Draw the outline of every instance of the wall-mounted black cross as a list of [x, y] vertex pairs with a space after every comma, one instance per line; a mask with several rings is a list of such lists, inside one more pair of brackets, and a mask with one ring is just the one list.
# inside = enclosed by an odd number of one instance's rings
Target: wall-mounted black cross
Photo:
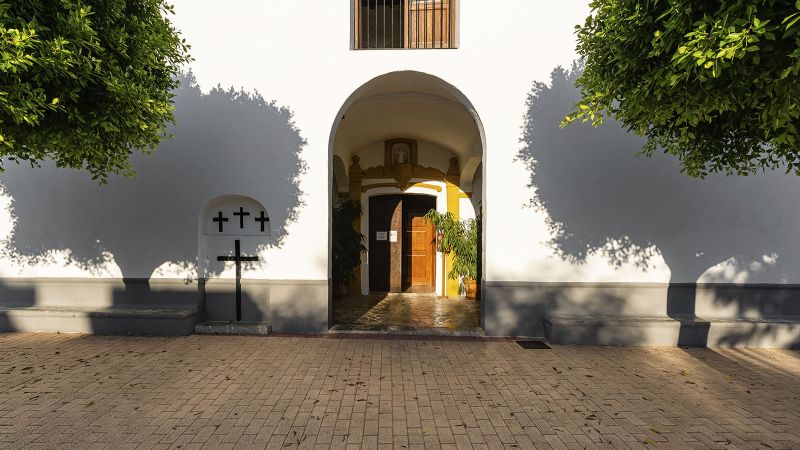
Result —
[[267, 223], [271, 220], [269, 218], [265, 216], [265, 212], [261, 210], [260, 215], [260, 217], [255, 217], [255, 221], [260, 223], [261, 231], [262, 232], [266, 231], [265, 230], [265, 223]]
[[234, 256], [218, 256], [217, 261], [234, 261], [236, 268], [236, 320], [241, 322], [241, 262], [254, 262], [260, 259], [257, 257], [247, 257], [241, 255], [240, 240], [236, 239], [235, 242]]
[[235, 216], [239, 216], [240, 224], [240, 229], [244, 229], [244, 216], [249, 216], [250, 214], [249, 212], [245, 212], [243, 208], [244, 207], [240, 207], [239, 211], [232, 214]]
[[219, 213], [218, 211], [218, 216], [213, 218], [212, 221], [214, 222], [218, 222], [218, 227], [219, 232], [223, 232], [223, 222], [227, 222], [230, 220], [227, 218], [223, 217], [223, 213], [220, 211]]

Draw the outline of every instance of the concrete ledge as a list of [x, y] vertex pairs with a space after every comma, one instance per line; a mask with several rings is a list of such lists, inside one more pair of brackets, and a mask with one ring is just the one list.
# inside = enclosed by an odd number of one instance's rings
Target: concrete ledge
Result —
[[584, 316], [544, 316], [544, 323], [545, 338], [551, 343], [563, 345], [653, 345], [674, 346], [678, 341], [681, 323], [668, 317], [628, 317], [598, 316], [594, 317]]
[[142, 318], [156, 317], [165, 318], [188, 318], [199, 313], [198, 309], [180, 309], [138, 308], [111, 308], [101, 309], [74, 307], [68, 308], [54, 308], [36, 307], [12, 308], [0, 307], [0, 314], [6, 317], [43, 317], [60, 315], [102, 317], [119, 317]]
[[665, 345], [797, 348], [800, 344], [800, 286], [793, 284], [612, 283], [485, 281], [482, 306], [483, 325], [487, 335], [547, 337], [555, 343], [594, 345]]
[[0, 331], [64, 333], [85, 333], [119, 335], [187, 335], [192, 333], [195, 324], [199, 318], [199, 309], [110, 308], [100, 309], [75, 307], [71, 308], [46, 308], [42, 307], [8, 308], [2, 307], [0, 311]]
[[242, 335], [269, 335], [272, 331], [271, 323], [265, 322], [204, 322], [196, 325], [194, 331], [199, 334], [219, 334]]
[[[110, 334], [183, 335], [194, 333], [194, 324], [202, 320], [226, 321], [235, 318], [235, 279], [188, 280], [173, 278], [152, 279], [142, 278], [12, 278], [0, 278], [0, 331], [33, 331]], [[242, 319], [253, 322], [269, 322], [276, 331], [298, 333], [320, 333], [328, 330], [328, 280], [268, 280], [243, 278]]]
[[760, 319], [744, 319], [730, 320], [678, 319], [665, 317], [559, 316], [545, 315], [544, 320], [545, 336], [552, 343], [566, 345], [648, 345], [669, 346], [682, 345], [704, 347], [755, 347], [778, 348], [800, 348], [800, 318]]
[[800, 317], [795, 318], [765, 319], [719, 320], [710, 320], [707, 341], [709, 347], [752, 347], [800, 349]]

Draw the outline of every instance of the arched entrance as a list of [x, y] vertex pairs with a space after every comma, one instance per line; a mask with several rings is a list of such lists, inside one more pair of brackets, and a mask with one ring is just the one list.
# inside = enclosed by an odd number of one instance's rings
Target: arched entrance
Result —
[[[365, 314], [373, 303], [388, 299], [395, 303], [387, 308], [402, 316], [386, 319], [411, 326], [462, 328], [470, 325], [479, 326], [479, 300], [464, 298], [474, 283], [471, 276], [451, 275], [459, 260], [436, 245], [436, 231], [424, 216], [431, 210], [479, 229], [484, 210], [483, 185], [484, 134], [480, 120], [472, 105], [460, 91], [438, 77], [414, 71], [401, 71], [379, 76], [361, 86], [345, 102], [335, 120], [330, 137], [330, 177], [333, 250], [331, 254], [332, 292], [331, 296], [332, 326], [343, 320], [350, 321], [364, 309]], [[362, 235], [365, 252], [355, 259], [356, 246], [344, 224], [349, 222], [356, 233]], [[337, 319], [337, 308], [342, 309], [342, 296], [356, 309], [345, 319]], [[475, 247], [482, 256], [483, 237], [479, 234]], [[412, 316], [435, 315], [431, 321], [418, 321]], [[351, 264], [345, 268], [355, 267], [351, 273], [341, 270], [343, 261]], [[424, 305], [418, 315], [411, 305]]]

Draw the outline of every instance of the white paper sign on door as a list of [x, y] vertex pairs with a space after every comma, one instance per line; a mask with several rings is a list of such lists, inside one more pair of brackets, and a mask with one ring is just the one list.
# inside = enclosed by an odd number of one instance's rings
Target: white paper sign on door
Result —
[[393, 230], [389, 232], [389, 241], [392, 242], [397, 242], [398, 240], [398, 232], [394, 230]]

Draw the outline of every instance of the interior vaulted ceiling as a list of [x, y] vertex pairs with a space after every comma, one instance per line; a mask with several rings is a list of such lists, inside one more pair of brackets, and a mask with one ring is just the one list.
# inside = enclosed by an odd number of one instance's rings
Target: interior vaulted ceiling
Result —
[[472, 158], [481, 156], [482, 152], [480, 134], [472, 114], [466, 105], [452, 93], [453, 88], [434, 76], [416, 72], [396, 72], [374, 79], [361, 88], [351, 97], [349, 106], [339, 119], [339, 124], [334, 143], [334, 153], [349, 162], [351, 155], [367, 145], [393, 138], [410, 138], [429, 142], [451, 150], [463, 164]]

